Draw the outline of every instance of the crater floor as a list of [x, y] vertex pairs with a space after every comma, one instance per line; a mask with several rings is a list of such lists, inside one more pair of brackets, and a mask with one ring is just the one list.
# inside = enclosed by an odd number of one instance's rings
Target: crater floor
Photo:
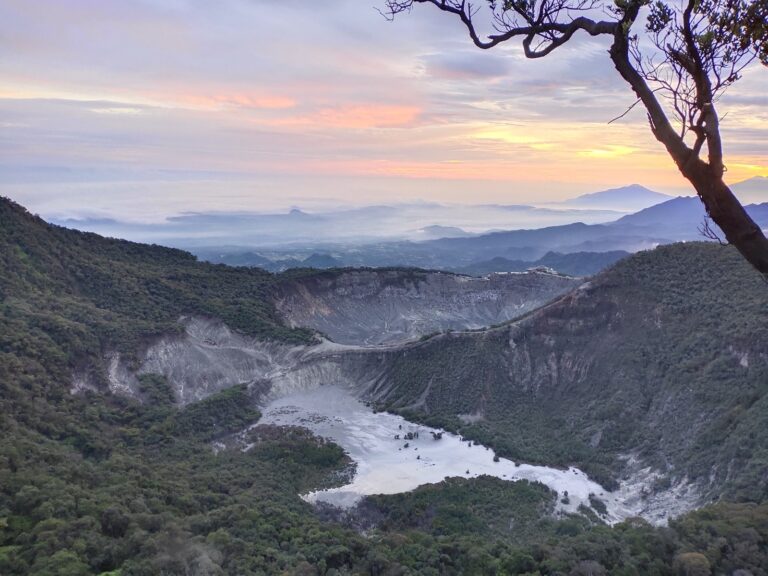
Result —
[[[357, 471], [350, 483], [340, 487], [308, 493], [302, 497], [309, 502], [323, 502], [342, 507], [351, 507], [366, 495], [403, 493], [424, 484], [440, 482], [447, 477], [473, 477], [488, 475], [511, 481], [524, 480], [541, 482], [558, 493], [558, 511], [575, 512], [581, 504], [590, 506], [589, 495], [593, 494], [605, 502], [608, 512], [603, 520], [616, 522], [637, 514], [638, 510], [627, 505], [620, 495], [609, 493], [576, 468], [562, 469], [516, 463], [502, 457], [495, 463], [493, 451], [481, 445], [472, 445], [453, 434], [409, 422], [399, 416], [383, 412], [375, 413], [348, 390], [332, 386], [323, 386], [315, 389], [277, 398], [266, 406], [259, 424], [303, 426], [320, 436], [331, 439], [342, 447], [357, 464]], [[418, 434], [418, 438], [406, 439], [408, 433]], [[434, 439], [432, 432], [443, 434], [440, 439]], [[567, 491], [568, 504], [560, 502]]]

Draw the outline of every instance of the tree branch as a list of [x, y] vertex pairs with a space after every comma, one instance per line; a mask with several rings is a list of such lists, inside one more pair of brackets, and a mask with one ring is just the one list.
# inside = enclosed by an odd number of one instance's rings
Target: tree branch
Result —
[[[523, 37], [523, 47], [527, 58], [539, 58], [547, 55], [568, 41], [577, 32], [581, 30], [592, 36], [615, 33], [618, 23], [611, 21], [595, 21], [582, 16], [568, 22], [549, 22], [550, 12], [541, 12], [536, 19], [530, 18], [526, 26], [515, 26], [509, 25], [503, 33], [489, 35], [485, 41], [478, 33], [472, 18], [471, 5], [462, 0], [449, 1], [445, 0], [387, 0], [387, 14], [391, 17], [400, 12], [410, 9], [413, 4], [432, 4], [442, 11], [456, 15], [465, 26], [470, 38], [477, 47], [486, 50], [517, 37]], [[531, 44], [534, 37], [548, 34], [548, 45], [542, 49], [532, 49]]]
[[651, 130], [657, 140], [664, 145], [681, 170], [691, 157], [691, 151], [674, 129], [656, 96], [643, 77], [632, 65], [629, 59], [629, 32], [637, 16], [640, 6], [640, 2], [633, 2], [626, 10], [614, 34], [614, 40], [609, 51], [610, 56], [618, 72], [630, 85], [632, 89], [645, 107], [648, 113]]

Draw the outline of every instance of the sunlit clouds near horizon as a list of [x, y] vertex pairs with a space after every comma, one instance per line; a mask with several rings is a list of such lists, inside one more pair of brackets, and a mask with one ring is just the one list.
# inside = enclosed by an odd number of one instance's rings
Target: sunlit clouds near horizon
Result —
[[[320, 3], [268, 0], [138, 0], [4, 0], [0, 5], [0, 147], [0, 192], [46, 216], [100, 216], [149, 221], [188, 211], [279, 211], [295, 206], [317, 210], [348, 205], [424, 201], [452, 203], [541, 203], [636, 182], [664, 193], [689, 194], [686, 184], [650, 133], [640, 106], [615, 123], [607, 124], [633, 103], [632, 94], [610, 65], [603, 38], [580, 38], [544, 60], [527, 61], [515, 44], [485, 53], [473, 48], [456, 20], [424, 6], [389, 23], [375, 9], [376, 1], [332, 0]], [[730, 182], [768, 174], [768, 71], [756, 64], [720, 103]]]

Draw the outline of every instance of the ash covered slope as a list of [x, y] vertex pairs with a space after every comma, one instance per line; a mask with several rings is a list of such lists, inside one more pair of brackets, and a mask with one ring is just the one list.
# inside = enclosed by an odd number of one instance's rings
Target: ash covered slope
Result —
[[338, 343], [364, 345], [387, 344], [406, 341], [439, 331], [483, 328], [514, 319], [548, 302], [581, 284], [581, 279], [540, 271], [492, 275], [486, 278], [474, 278], [442, 272], [433, 272], [410, 269], [344, 269], [314, 273], [310, 275], [296, 274], [280, 286], [275, 304], [288, 325], [314, 328]]
[[760, 501], [768, 496], [768, 289], [756, 273], [730, 248], [696, 243], [673, 245], [627, 258], [577, 291], [507, 327], [476, 333], [444, 334], [391, 354], [385, 375], [368, 393], [383, 407], [437, 423], [444, 423], [495, 447], [515, 459], [577, 465], [608, 485], [625, 467], [619, 455], [633, 456], [663, 472], [662, 484], [695, 483], [703, 493]]

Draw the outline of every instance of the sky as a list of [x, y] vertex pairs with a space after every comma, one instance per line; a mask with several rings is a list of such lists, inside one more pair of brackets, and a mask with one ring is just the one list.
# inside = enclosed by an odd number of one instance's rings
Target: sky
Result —
[[[651, 134], [640, 106], [619, 121], [607, 124], [635, 101], [607, 59], [607, 39], [580, 37], [543, 60], [527, 61], [516, 43], [485, 52], [473, 47], [455, 18], [423, 5], [389, 23], [375, 8], [384, 0], [54, 0], [0, 0], [0, 193], [47, 217], [107, 217], [148, 222], [191, 211], [282, 211], [294, 207], [313, 210], [382, 203], [426, 201], [452, 203], [542, 203], [636, 182], [664, 193], [692, 193]], [[756, 64], [720, 103], [729, 180], [733, 182], [768, 174], [768, 70]]]

